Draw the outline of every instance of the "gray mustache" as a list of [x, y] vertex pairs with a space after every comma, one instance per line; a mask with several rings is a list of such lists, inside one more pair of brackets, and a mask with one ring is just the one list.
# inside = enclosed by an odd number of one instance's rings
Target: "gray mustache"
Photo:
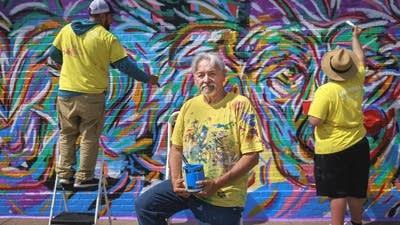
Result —
[[216, 88], [216, 85], [214, 84], [206, 84], [201, 86], [201, 90], [203, 90], [207, 87]]

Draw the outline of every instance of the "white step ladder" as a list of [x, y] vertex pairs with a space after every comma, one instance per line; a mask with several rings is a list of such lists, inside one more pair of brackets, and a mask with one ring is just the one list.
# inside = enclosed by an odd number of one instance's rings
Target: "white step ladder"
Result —
[[[102, 198], [103, 197], [105, 201], [105, 205], [104, 206], [107, 211], [109, 225], [112, 225], [111, 215], [110, 208], [110, 203], [108, 199], [106, 185], [106, 180], [103, 175], [104, 153], [105, 152], [101, 151], [101, 159], [99, 177], [99, 181], [97, 186], [88, 188], [74, 188], [73, 184], [69, 185], [63, 185], [59, 184], [59, 179], [57, 175], [56, 176], [55, 183], [53, 191], [49, 218], [48, 225], [57, 224], [67, 224], [82, 225], [80, 224], [94, 225], [96, 224], [100, 215], [99, 214], [100, 206]], [[73, 212], [69, 210], [68, 205], [68, 194], [72, 194], [78, 192], [93, 192], [97, 191], [96, 203], [95, 212]], [[60, 203], [60, 210], [62, 212], [55, 216], [55, 203], [57, 198], [60, 194], [57, 192], [61, 192], [62, 198], [63, 207]], [[57, 156], [58, 158], [58, 151]]]

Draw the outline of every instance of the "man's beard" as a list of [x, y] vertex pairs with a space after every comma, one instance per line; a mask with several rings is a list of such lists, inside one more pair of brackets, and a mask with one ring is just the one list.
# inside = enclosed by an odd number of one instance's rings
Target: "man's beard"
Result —
[[211, 83], [213, 84], [206, 84], [201, 87], [201, 92], [203, 95], [210, 96], [214, 95], [216, 91], [216, 87], [217, 88], [215, 84]]

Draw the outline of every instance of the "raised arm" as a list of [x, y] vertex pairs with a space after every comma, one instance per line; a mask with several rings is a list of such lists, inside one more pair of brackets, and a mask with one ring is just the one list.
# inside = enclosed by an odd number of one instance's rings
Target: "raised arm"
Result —
[[362, 31], [362, 30], [360, 27], [356, 26], [353, 28], [352, 39], [352, 49], [353, 51], [359, 59], [363, 66], [364, 64], [364, 62], [365, 58], [363, 50], [361, 44], [359, 40], [359, 37]]
[[128, 56], [121, 59], [116, 62], [112, 63], [112, 66], [117, 69], [126, 74], [130, 77], [137, 80], [154, 85], [158, 84], [158, 77], [157, 77], [153, 75], [148, 75], [142, 70], [138, 67], [136, 62], [129, 57]]

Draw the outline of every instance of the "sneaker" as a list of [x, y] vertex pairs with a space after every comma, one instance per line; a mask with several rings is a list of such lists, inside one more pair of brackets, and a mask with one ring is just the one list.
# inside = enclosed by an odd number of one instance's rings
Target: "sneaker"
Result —
[[343, 224], [345, 225], [352, 225], [354, 224], [350, 221], [348, 221]]
[[[348, 221], [343, 224], [345, 225], [353, 225], [352, 222]], [[330, 223], [329, 225], [331, 225]]]
[[73, 178], [60, 178], [59, 180], [59, 184], [62, 185], [70, 185], [74, 182]]
[[98, 186], [99, 180], [95, 178], [94, 178], [90, 180], [81, 181], [77, 180], [74, 183], [74, 188], [85, 188], [94, 187]]

